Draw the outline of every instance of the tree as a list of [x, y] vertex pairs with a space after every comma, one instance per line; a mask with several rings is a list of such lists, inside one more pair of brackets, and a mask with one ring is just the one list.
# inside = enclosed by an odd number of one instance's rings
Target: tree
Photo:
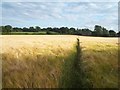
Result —
[[82, 35], [89, 36], [93, 35], [92, 34], [91, 30], [87, 29], [82, 29]]
[[16, 27], [14, 27], [13, 30], [13, 32], [22, 32], [23, 30], [23, 29]]
[[113, 37], [117, 36], [116, 32], [112, 30], [109, 31], [109, 36]]
[[3, 27], [2, 28], [2, 32], [7, 34], [11, 34], [9, 33], [12, 32], [12, 26], [11, 25], [7, 25]]
[[42, 28], [41, 31], [47, 31], [47, 29], [46, 28]]
[[3, 26], [0, 26], [0, 34], [2, 31]]
[[60, 32], [59, 28], [54, 27], [52, 30], [54, 32], [60, 33]]
[[97, 25], [95, 25], [94, 32], [95, 36], [102, 36], [103, 35], [103, 31], [101, 26]]
[[107, 37], [108, 35], [109, 37], [109, 31], [105, 28], [103, 26], [103, 36]]
[[60, 33], [63, 34], [68, 34], [69, 30], [67, 27], [61, 27], [60, 29]]
[[29, 32], [30, 30], [28, 28], [24, 27], [23, 30], [23, 32]]
[[52, 31], [52, 28], [50, 27], [48, 27], [47, 30]]
[[117, 34], [118, 37], [120, 37], [120, 30]]
[[34, 27], [36, 28], [32, 27], [30, 27], [26, 28], [28, 27], [21, 28], [15, 27], [13, 28], [12, 26], [8, 25], [4, 26], [0, 26], [0, 32], [3, 32], [3, 34], [9, 34], [11, 32], [36, 32], [43, 31], [47, 33], [48, 34], [64, 34], [77, 35], [92, 36], [103, 36], [101, 37], [105, 36], [103, 37], [109, 36], [113, 37], [116, 36], [120, 36], [120, 31], [117, 33], [113, 30], [108, 31], [107, 29], [98, 25], [95, 25], [94, 30], [95, 31], [91, 31], [91, 30], [87, 28], [81, 29], [77, 29], [79, 28], [75, 29], [74, 27], [69, 28], [67, 27], [59, 27], [61, 28], [53, 27], [55, 28], [49, 27], [45, 28], [41, 28], [38, 26]]
[[76, 35], [82, 35], [82, 29], [77, 29], [75, 32]]
[[48, 31], [47, 29], [46, 34], [51, 34], [49, 30]]
[[35, 31], [34, 27], [29, 27], [29, 31], [31, 32], [35, 32], [36, 30]]
[[35, 27], [36, 31], [37, 32], [41, 31], [41, 28], [38, 26]]
[[[75, 28], [71, 27], [69, 30], [69, 34], [75, 34]], [[76, 32], [76, 34], [77, 34], [77, 33]]]

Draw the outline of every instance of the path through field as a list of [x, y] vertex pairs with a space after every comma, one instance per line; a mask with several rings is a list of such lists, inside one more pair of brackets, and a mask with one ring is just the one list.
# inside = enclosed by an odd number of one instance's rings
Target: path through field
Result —
[[86, 79], [87, 79], [84, 72], [82, 68], [84, 67], [82, 67], [83, 65], [82, 66], [81, 53], [82, 53], [81, 50], [80, 43], [78, 38], [77, 37], [76, 48], [76, 52], [73, 60], [69, 60], [64, 63], [63, 68], [62, 74], [60, 82], [60, 86], [58, 87], [67, 88], [88, 88], [93, 87], [89, 85], [91, 84], [86, 81]]
[[86, 37], [70, 35], [56, 35], [50, 36], [52, 35], [38, 36], [32, 35], [28, 36], [22, 35], [23, 36], [15, 35], [9, 36], [5, 35], [5, 36], [0, 37], [1, 40], [2, 38], [2, 43], [0, 46], [2, 48], [1, 52], [3, 63], [2, 65], [3, 69], [2, 77], [3, 81], [3, 84], [2, 84], [4, 88], [59, 88], [57, 87], [66, 88], [97, 88], [101, 88], [99, 87], [106, 88], [110, 88], [110, 87], [114, 88], [118, 86], [118, 78], [117, 80], [118, 74], [117, 70], [118, 68], [118, 42], [117, 38], [108, 38], [90, 37]]

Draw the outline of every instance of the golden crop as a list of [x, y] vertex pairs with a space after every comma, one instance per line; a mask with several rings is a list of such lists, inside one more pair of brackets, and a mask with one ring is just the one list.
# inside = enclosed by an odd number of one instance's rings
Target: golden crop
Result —
[[0, 45], [2, 58], [2, 62], [3, 74], [2, 72], [3, 78], [2, 76], [3, 82], [3, 87], [8, 88], [38, 88], [52, 88], [59, 87], [60, 78], [63, 73], [62, 71], [64, 62], [65, 62], [74, 58], [73, 52], [74, 53], [76, 53], [75, 44], [76, 46], [76, 38], [80, 38], [80, 43], [82, 50], [82, 62], [84, 66], [83, 70], [84, 70], [87, 76], [87, 80], [91, 83], [93, 87], [117, 87], [117, 72], [118, 64], [117, 66], [118, 60], [118, 42], [117, 38], [111, 38], [91, 37], [80, 36], [68, 35], [37, 35], [25, 35], [4, 35], [0, 37], [1, 41], [2, 39], [2, 44]]
[[87, 76], [88, 81], [92, 84], [94, 88], [107, 88], [105, 87], [110, 88], [114, 88], [118, 87], [118, 38], [109, 38], [105, 37], [107, 38], [101, 37], [79, 37], [81, 41], [82, 51], [82, 58], [85, 72]]

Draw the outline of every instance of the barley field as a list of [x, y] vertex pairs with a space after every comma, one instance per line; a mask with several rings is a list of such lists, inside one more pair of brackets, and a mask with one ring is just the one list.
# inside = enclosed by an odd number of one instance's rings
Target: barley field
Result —
[[[2, 87], [5, 88], [60, 88], [58, 87], [67, 88], [79, 87], [102, 88], [117, 88], [118, 86], [118, 39], [116, 38], [91, 37], [80, 36], [70, 35], [45, 35], [41, 36], [33, 35], [2, 35], [0, 38], [1, 42], [0, 47], [1, 48], [3, 49], [0, 51], [2, 58]], [[77, 46], [77, 39], [79, 39], [79, 44], [81, 45]], [[79, 46], [80, 48], [80, 52], [78, 52], [78, 48]]]
[[79, 39], [81, 40], [82, 52], [82, 57], [83, 63], [85, 74], [86, 76], [87, 74], [87, 79], [92, 85], [93, 88], [107, 88], [105, 87], [110, 88], [114, 88], [118, 87], [118, 38], [112, 38], [96, 37], [80, 37]]

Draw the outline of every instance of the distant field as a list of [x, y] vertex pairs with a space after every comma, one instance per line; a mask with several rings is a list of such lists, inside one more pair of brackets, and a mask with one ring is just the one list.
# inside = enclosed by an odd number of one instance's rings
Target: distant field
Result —
[[[66, 88], [71, 87], [82, 87], [103, 88], [117, 88], [118, 86], [118, 39], [116, 38], [91, 37], [80, 36], [68, 35], [46, 35], [42, 36], [30, 35], [4, 35], [0, 37], [0, 40], [2, 40], [2, 45], [1, 43], [0, 48], [2, 48], [1, 52], [3, 63], [2, 68], [3, 66], [3, 87], [8, 88], [33, 88], [31, 87], [38, 88], [55, 88], [62, 87]], [[77, 54], [78, 52], [76, 48], [78, 46], [77, 43], [77, 38], [79, 38], [80, 42], [80, 48], [81, 50], [80, 55]], [[81, 62], [78, 61], [77, 65], [73, 65], [75, 64], [76, 56], [79, 61]]]
[[[13, 32], [7, 33], [3, 33], [3, 35], [7, 35], [5, 34], [10, 35], [46, 35], [46, 31], [43, 31], [39, 32]], [[59, 34], [55, 32], [54, 32], [50, 32], [50, 34]]]

